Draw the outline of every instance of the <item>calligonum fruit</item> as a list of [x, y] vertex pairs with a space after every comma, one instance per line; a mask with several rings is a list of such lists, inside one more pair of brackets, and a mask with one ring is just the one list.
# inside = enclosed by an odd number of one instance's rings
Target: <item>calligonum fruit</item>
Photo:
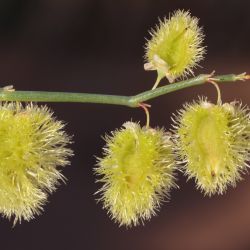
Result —
[[158, 81], [164, 77], [166, 77], [171, 83], [177, 78], [185, 76], [189, 74], [193, 74], [193, 70], [203, 58], [206, 49], [202, 46], [204, 36], [202, 30], [198, 25], [198, 20], [196, 17], [192, 17], [188, 11], [177, 10], [169, 19], [165, 18], [162, 22], [161, 20], [159, 24], [156, 28], [150, 32], [152, 38], [147, 41], [145, 55], [146, 62], [144, 66], [145, 70], [156, 70], [158, 74]]
[[98, 159], [98, 166], [95, 170], [99, 178], [98, 179], [103, 185], [99, 191], [101, 195], [100, 199], [112, 218], [121, 225], [129, 226], [136, 225], [149, 219], [155, 214], [161, 203], [167, 198], [170, 188], [175, 186], [175, 180], [173, 172], [175, 164], [172, 150], [173, 146], [169, 134], [162, 129], [154, 129], [140, 126], [139, 124], [132, 122], [126, 122], [121, 129], [115, 131], [109, 136], [105, 136], [106, 144], [103, 157]]
[[242, 178], [242, 173], [246, 172], [250, 158], [250, 125], [249, 108], [238, 102], [219, 104], [212, 104], [205, 99], [201, 99], [197, 102], [189, 104], [185, 104], [183, 110], [182, 108], [174, 118], [175, 122], [174, 129], [177, 155], [181, 164], [184, 164], [183, 169], [188, 178], [194, 178], [199, 189], [206, 195], [212, 195], [216, 193], [220, 194], [224, 193], [229, 185], [235, 186], [237, 181]]
[[57, 121], [53, 116], [50, 110], [45, 106], [41, 107], [31, 104], [23, 105], [17, 102], [11, 103], [1, 103], [0, 106], [0, 212], [4, 216], [10, 219], [14, 216], [14, 224], [18, 221], [31, 219], [42, 211], [43, 206], [46, 202], [48, 194], [55, 190], [60, 181], [65, 179], [58, 168], [68, 164], [68, 157], [72, 155], [72, 151], [67, 146], [71, 142], [71, 138], [63, 131], [64, 125], [61, 121]]

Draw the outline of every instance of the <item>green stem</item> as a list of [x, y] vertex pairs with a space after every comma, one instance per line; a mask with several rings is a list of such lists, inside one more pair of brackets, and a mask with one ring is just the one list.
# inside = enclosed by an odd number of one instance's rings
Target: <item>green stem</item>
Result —
[[13, 91], [3, 88], [0, 91], [0, 101], [22, 101], [27, 102], [31, 101], [36, 102], [66, 102], [89, 103], [94, 103], [107, 104], [120, 105], [132, 107], [139, 107], [140, 103], [150, 100], [165, 94], [186, 88], [197, 85], [200, 85], [207, 82], [210, 78], [217, 82], [235, 82], [233, 81], [248, 79], [245, 74], [237, 75], [232, 74], [228, 75], [212, 76], [208, 74], [203, 74], [188, 80], [166, 85], [167, 86], [160, 87], [153, 90], [146, 91], [136, 95], [132, 96], [109, 95], [99, 94], [81, 93], [59, 92], [32, 91]]

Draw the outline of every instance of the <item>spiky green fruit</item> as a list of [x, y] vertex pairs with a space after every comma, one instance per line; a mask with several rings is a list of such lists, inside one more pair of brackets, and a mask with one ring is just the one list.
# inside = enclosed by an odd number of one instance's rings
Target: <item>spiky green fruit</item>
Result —
[[224, 193], [229, 185], [235, 186], [237, 181], [241, 179], [241, 174], [246, 171], [250, 157], [250, 125], [249, 108], [243, 107], [239, 102], [226, 103], [222, 105], [215, 105], [205, 100], [201, 100], [191, 104], [187, 104], [179, 112], [175, 119], [176, 123], [175, 129], [176, 135], [176, 147], [180, 161], [185, 163], [184, 170], [188, 178], [194, 178], [198, 188], [202, 190], [207, 195], [211, 195], [216, 193], [220, 194]]
[[173, 173], [174, 165], [174, 161], [172, 151], [172, 143], [168, 134], [162, 129], [155, 129], [143, 127], [141, 128], [139, 124], [131, 122], [126, 122], [121, 129], [114, 132], [105, 138], [107, 144], [104, 150], [104, 154], [103, 158], [99, 158], [98, 166], [95, 170], [99, 177], [98, 182], [104, 183], [102, 187], [98, 192], [102, 194], [100, 199], [103, 203], [103, 207], [107, 209], [112, 218], [121, 225], [129, 226], [136, 225], [145, 220], [149, 220], [155, 214], [161, 203], [167, 196], [171, 187], [175, 186]]
[[40, 213], [45, 202], [46, 202], [48, 193], [54, 191], [59, 181], [65, 179], [58, 168], [69, 163], [67, 159], [73, 152], [66, 146], [70, 143], [70, 139], [63, 130], [64, 126], [62, 122], [56, 121], [47, 107], [40, 107], [30, 104], [24, 106], [19, 103], [1, 103], [0, 108], [0, 213], [9, 219], [14, 217], [14, 223], [23, 219], [28, 220], [32, 219], [35, 215]]
[[188, 11], [177, 10], [169, 19], [165, 19], [160, 22], [156, 29], [151, 31], [151, 39], [147, 41], [146, 48], [146, 53], [145, 57], [147, 62], [145, 65], [145, 70], [156, 70], [158, 74], [158, 78], [160, 79], [166, 76], [170, 83], [172, 82], [177, 78], [185, 76], [189, 74], [193, 74], [192, 68], [193, 69], [203, 57], [205, 50], [202, 44], [204, 36], [201, 29], [198, 25], [198, 20], [196, 17], [192, 17]]

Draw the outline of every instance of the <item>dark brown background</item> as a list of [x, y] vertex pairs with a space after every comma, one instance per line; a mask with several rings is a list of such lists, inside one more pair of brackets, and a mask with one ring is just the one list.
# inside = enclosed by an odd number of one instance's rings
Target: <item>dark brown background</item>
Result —
[[[143, 48], [145, 37], [149, 38], [148, 29], [156, 24], [157, 19], [178, 8], [189, 10], [200, 19], [200, 23], [204, 28], [206, 35], [205, 43], [208, 47], [208, 54], [202, 65], [195, 73], [208, 73], [215, 69], [219, 73], [239, 73], [250, 70], [249, 46], [250, 42], [250, 28], [249, 1], [207, 0], [208, 1], [129, 0], [125, 1], [98, 0], [0, 0], [0, 81], [2, 86], [13, 84], [17, 90], [26, 90], [75, 91], [131, 95], [150, 88], [156, 75], [152, 72], [143, 72]], [[100, 155], [104, 143], [100, 136], [118, 127], [124, 122], [131, 119], [144, 121], [144, 115], [141, 110], [115, 106], [88, 104], [49, 104], [58, 118], [67, 121], [67, 132], [74, 135], [74, 146], [75, 155], [72, 159], [72, 165], [65, 168], [64, 173], [68, 179], [67, 185], [63, 185], [51, 196], [43, 214], [29, 223], [24, 222], [14, 228], [5, 218], [0, 220], [0, 250], [66, 250], [70, 249], [103, 250], [107, 249], [112, 250], [213, 249], [250, 249], [250, 179], [248, 175], [235, 189], [230, 188], [225, 196], [205, 197], [196, 191], [193, 181], [186, 183], [186, 179], [179, 174], [179, 190], [173, 190], [170, 202], [163, 205], [159, 214], [143, 226], [130, 229], [120, 228], [110, 220], [99, 204], [96, 204], [93, 194], [98, 189], [92, 170], [95, 163], [94, 155]], [[193, 100], [199, 95], [205, 95], [214, 101], [216, 97], [214, 88], [208, 85], [179, 91], [150, 102], [153, 106], [151, 112], [152, 126], [156, 125], [170, 127], [170, 117], [184, 102]], [[222, 86], [223, 101], [230, 101], [236, 99], [250, 105], [249, 97], [250, 83], [236, 83]]]

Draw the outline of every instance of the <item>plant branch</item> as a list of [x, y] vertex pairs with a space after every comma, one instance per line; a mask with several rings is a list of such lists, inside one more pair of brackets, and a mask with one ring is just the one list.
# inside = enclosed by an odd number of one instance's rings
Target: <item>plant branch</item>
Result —
[[213, 76], [212, 74], [203, 74], [193, 78], [183, 81], [166, 85], [166, 86], [156, 88], [156, 89], [143, 92], [133, 96], [108, 95], [102, 94], [81, 93], [61, 92], [32, 91], [16, 91], [12, 89], [8, 86], [0, 89], [0, 101], [22, 101], [27, 102], [31, 101], [36, 102], [65, 102], [107, 104], [120, 105], [132, 107], [139, 107], [142, 102], [148, 101], [155, 98], [166, 94], [172, 92], [186, 88], [194, 86], [203, 84], [212, 80], [213, 81], [218, 83], [223, 82], [234, 82], [238, 80], [244, 80], [249, 79], [249, 75], [244, 74], [237, 75], [233, 74]]

